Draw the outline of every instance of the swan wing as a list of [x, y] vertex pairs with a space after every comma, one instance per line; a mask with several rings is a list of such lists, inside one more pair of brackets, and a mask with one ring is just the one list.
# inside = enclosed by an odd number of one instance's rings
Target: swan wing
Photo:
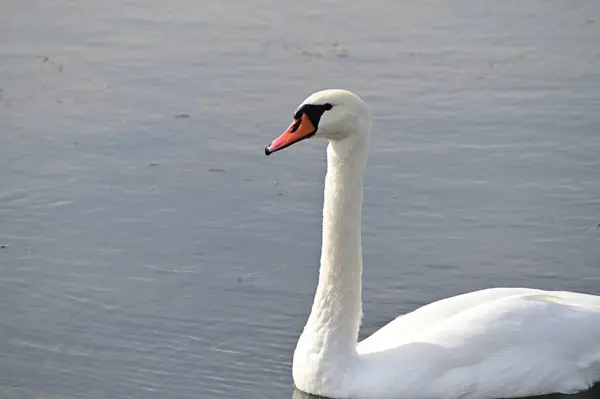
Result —
[[[403, 386], [427, 386], [426, 390], [431, 396], [492, 398], [498, 396], [523, 396], [555, 392], [572, 393], [586, 389], [600, 379], [600, 297], [576, 293], [515, 288], [479, 291], [439, 301], [396, 319], [359, 344], [358, 351], [367, 370], [377, 370], [376, 386], [385, 386], [384, 381], [403, 380]], [[412, 365], [400, 371], [395, 365]]]
[[463, 294], [443, 299], [423, 306], [405, 315], [401, 315], [359, 343], [358, 350], [363, 353], [377, 351], [402, 344], [422, 336], [424, 327], [431, 329], [436, 325], [443, 323], [448, 319], [466, 310], [491, 301], [516, 295], [543, 295], [546, 291], [527, 288], [491, 288]]

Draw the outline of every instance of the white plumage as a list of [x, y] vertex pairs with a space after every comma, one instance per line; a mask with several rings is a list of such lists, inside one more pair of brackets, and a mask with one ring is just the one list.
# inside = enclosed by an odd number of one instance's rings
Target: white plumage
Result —
[[[323, 238], [319, 281], [311, 313], [294, 353], [293, 376], [296, 387], [305, 392], [329, 397], [359, 399], [376, 398], [415, 399], [444, 398], [479, 399], [526, 396], [557, 392], [570, 393], [584, 390], [600, 379], [600, 297], [586, 294], [518, 288], [497, 288], [468, 293], [432, 303], [397, 318], [363, 341], [357, 343], [362, 309], [361, 295], [362, 279], [361, 221], [364, 171], [366, 164], [371, 113], [365, 103], [354, 94], [343, 90], [326, 90], [311, 95], [301, 104], [297, 116], [310, 109], [310, 118], [300, 118], [275, 142], [266, 148], [268, 154], [311, 135], [329, 140], [323, 216]], [[308, 119], [309, 129], [304, 126], [304, 119]]]

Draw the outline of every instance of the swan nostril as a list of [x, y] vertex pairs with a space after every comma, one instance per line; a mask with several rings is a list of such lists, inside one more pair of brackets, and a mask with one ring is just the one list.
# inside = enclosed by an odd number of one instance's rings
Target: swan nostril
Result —
[[301, 123], [301, 119], [297, 119], [297, 120], [294, 124], [290, 130], [291, 133], [293, 133], [297, 131], [300, 126]]

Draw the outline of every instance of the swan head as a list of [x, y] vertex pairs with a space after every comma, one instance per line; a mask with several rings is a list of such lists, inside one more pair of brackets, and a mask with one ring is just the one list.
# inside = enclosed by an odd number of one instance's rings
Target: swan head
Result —
[[293, 122], [282, 134], [265, 147], [265, 154], [269, 155], [274, 152], [281, 150], [295, 143], [312, 137], [326, 139], [330, 141], [341, 141], [367, 135], [370, 129], [370, 112], [365, 102], [359, 97], [350, 91], [338, 89], [329, 89], [313, 93], [301, 103], [295, 112]]

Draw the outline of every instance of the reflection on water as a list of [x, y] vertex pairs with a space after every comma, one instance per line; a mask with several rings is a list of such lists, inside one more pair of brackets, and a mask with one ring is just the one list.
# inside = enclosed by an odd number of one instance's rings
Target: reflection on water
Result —
[[264, 144], [288, 125], [297, 103], [317, 89], [341, 86], [357, 92], [373, 106], [373, 137], [366, 183], [364, 222], [365, 304], [364, 337], [402, 313], [444, 297], [491, 286], [522, 286], [600, 293], [600, 229], [589, 229], [600, 221], [600, 90], [600, 2], [467, 1], [457, 5], [441, 1], [356, 3], [326, 0], [280, 3], [274, 0], [233, 1], [147, 0], [81, 2], [32, 0], [3, 2], [0, 17], [0, 357], [0, 398], [277, 398], [291, 395], [291, 355], [312, 303], [318, 267], [325, 150], [322, 143], [308, 141], [275, 159], [264, 158]]

